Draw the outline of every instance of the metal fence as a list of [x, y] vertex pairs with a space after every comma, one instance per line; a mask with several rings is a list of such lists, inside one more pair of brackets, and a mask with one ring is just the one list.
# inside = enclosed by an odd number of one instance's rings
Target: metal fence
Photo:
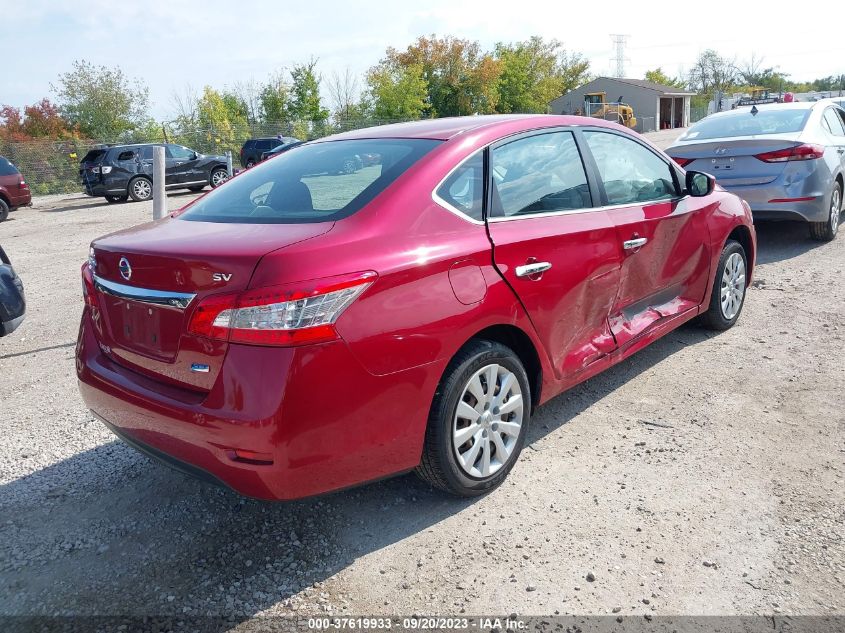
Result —
[[259, 137], [294, 136], [303, 140], [317, 138], [336, 133], [360, 128], [399, 122], [395, 120], [357, 118], [340, 120], [319, 125], [301, 121], [277, 121], [181, 130], [167, 124], [163, 125], [158, 132], [127, 136], [119, 139], [46, 140], [42, 139], [23, 142], [9, 142], [0, 140], [0, 156], [5, 156], [19, 169], [35, 195], [78, 192], [83, 190], [79, 174], [79, 163], [89, 150], [102, 145], [150, 142], [155, 143], [169, 142], [184, 145], [201, 153], [210, 154], [222, 154], [228, 150], [232, 152], [236, 166], [240, 149], [246, 139]]
[[702, 107], [690, 108], [690, 124], [694, 123], [706, 117], [708, 113], [707, 112], [708, 109], [706, 105]]

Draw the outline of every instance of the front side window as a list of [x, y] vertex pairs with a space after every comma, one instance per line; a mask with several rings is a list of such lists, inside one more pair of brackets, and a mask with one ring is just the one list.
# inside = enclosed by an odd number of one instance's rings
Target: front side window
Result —
[[193, 221], [264, 224], [271, 223], [302, 223], [334, 221], [350, 215], [361, 209], [441, 141], [426, 139], [363, 139], [357, 140], [319, 142], [296, 147], [239, 175], [223, 186], [210, 192], [180, 215], [181, 219]]
[[630, 204], [674, 198], [677, 193], [669, 164], [651, 151], [635, 141], [613, 133], [590, 131], [583, 132], [589, 148], [597, 164], [600, 178], [603, 183], [609, 204]]
[[168, 156], [178, 160], [191, 160], [194, 156], [194, 151], [182, 146], [174, 145], [167, 145], [166, 147]]
[[503, 217], [591, 208], [592, 202], [583, 163], [572, 133], [567, 131], [540, 134], [516, 140], [493, 149], [491, 156], [491, 166], [493, 189], [491, 200], [491, 217]]
[[438, 197], [455, 209], [475, 220], [482, 221], [483, 191], [483, 152], [478, 152], [462, 163], [441, 185], [436, 192]]

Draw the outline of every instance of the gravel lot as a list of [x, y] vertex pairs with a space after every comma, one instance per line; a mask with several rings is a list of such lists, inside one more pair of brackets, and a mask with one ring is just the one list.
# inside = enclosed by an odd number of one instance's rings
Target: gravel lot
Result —
[[[29, 306], [26, 322], [0, 345], [0, 551], [0, 614], [234, 614], [240, 618], [270, 613], [410, 614], [414, 613], [633, 614], [845, 614], [845, 415], [843, 411], [845, 234], [829, 245], [811, 242], [801, 224], [760, 225], [758, 267], [744, 313], [734, 330], [717, 335], [687, 325], [620, 365], [561, 396], [538, 411], [520, 461], [503, 487], [477, 501], [448, 499], [410, 475], [322, 498], [286, 504], [261, 503], [197, 483], [150, 461], [118, 441], [87, 413], [76, 390], [73, 349], [82, 304], [79, 271], [91, 238], [151, 218], [150, 204], [109, 205], [80, 196], [43, 198], [0, 225], [0, 240], [26, 284]], [[168, 197], [174, 209], [193, 197], [179, 194]]]

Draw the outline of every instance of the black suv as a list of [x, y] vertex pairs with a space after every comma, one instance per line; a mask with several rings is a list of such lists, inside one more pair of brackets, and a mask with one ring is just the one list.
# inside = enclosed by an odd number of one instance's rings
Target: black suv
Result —
[[240, 162], [243, 167], [250, 168], [263, 160], [263, 155], [278, 147], [284, 146], [293, 143], [300, 143], [299, 139], [292, 137], [265, 137], [263, 138], [249, 139], [244, 144], [240, 151]]
[[124, 202], [129, 197], [138, 202], [152, 199], [153, 149], [156, 145], [165, 147], [165, 186], [168, 190], [185, 188], [198, 192], [208, 185], [215, 187], [228, 179], [227, 162], [224, 156], [204, 155], [180, 145], [170, 144], [134, 144], [105, 147], [89, 151], [81, 161], [79, 173], [87, 195], [104, 197], [109, 203]]

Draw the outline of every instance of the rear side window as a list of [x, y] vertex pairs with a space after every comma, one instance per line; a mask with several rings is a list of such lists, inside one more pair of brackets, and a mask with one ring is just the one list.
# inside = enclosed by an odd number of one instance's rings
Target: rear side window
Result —
[[635, 141], [616, 134], [603, 132], [585, 131], [584, 135], [590, 150], [597, 164], [600, 178], [603, 184], [609, 205], [647, 202], [673, 198], [677, 194], [670, 166], [665, 161], [648, 149]]
[[757, 110], [756, 114], [752, 114], [752, 108], [743, 107], [729, 113], [715, 115], [706, 118], [695, 124], [678, 140], [687, 141], [753, 135], [764, 135], [799, 132], [803, 130], [811, 111], [809, 108], [768, 108], [762, 107]]
[[482, 221], [483, 191], [483, 152], [478, 152], [464, 162], [452, 172], [436, 191], [436, 195], [454, 209], [475, 220]]
[[584, 167], [572, 132], [552, 132], [516, 140], [492, 150], [491, 165], [493, 188], [491, 203], [491, 216], [498, 217], [572, 210], [592, 207], [592, 203]]
[[[351, 215], [371, 201], [405, 171], [441, 142], [428, 139], [367, 139], [363, 140], [331, 141], [300, 146], [239, 175], [225, 185], [212, 191], [189, 208], [179, 217], [184, 220], [214, 222], [263, 224], [272, 223], [303, 223], [333, 221]], [[371, 157], [365, 165], [362, 155]]]
[[15, 175], [19, 173], [15, 166], [7, 159], [4, 157], [0, 157], [0, 176]]
[[120, 152], [117, 157], [117, 161], [129, 161], [135, 158], [135, 150], [125, 150]]
[[823, 120], [827, 124], [827, 128], [834, 136], [845, 136], [845, 128], [843, 128], [843, 123], [841, 117], [834, 108], [827, 108], [824, 113]]

